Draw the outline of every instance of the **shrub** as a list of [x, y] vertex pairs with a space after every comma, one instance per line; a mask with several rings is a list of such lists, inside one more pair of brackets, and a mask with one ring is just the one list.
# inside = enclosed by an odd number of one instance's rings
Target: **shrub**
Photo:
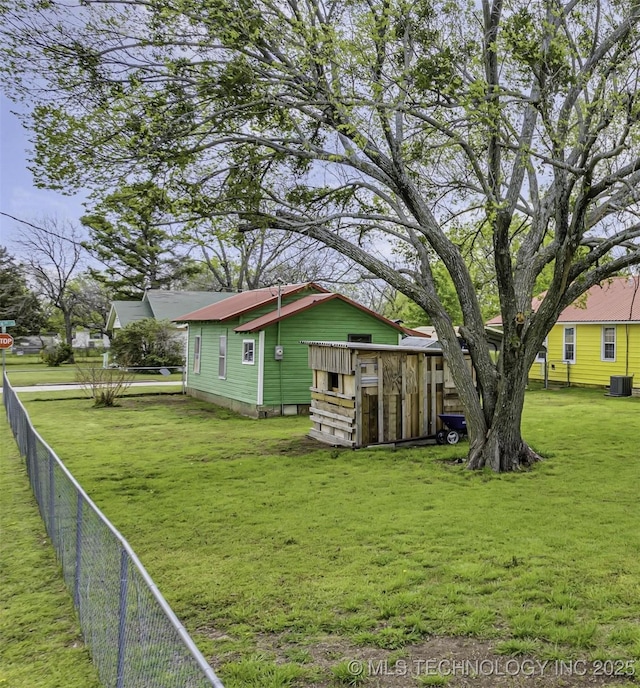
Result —
[[113, 407], [117, 399], [122, 396], [131, 383], [133, 378], [132, 374], [123, 369], [103, 368], [83, 368], [77, 367], [76, 372], [76, 380], [82, 387], [89, 397], [94, 399], [94, 407]]
[[184, 349], [183, 344], [178, 334], [168, 321], [159, 321], [149, 318], [131, 323], [117, 333], [111, 344], [111, 353], [113, 358], [118, 365], [128, 367], [164, 367], [181, 366], [184, 361]]
[[73, 362], [73, 350], [71, 346], [66, 343], [59, 343], [55, 345], [47, 347], [41, 351], [40, 356], [47, 366], [56, 367], [67, 362]]

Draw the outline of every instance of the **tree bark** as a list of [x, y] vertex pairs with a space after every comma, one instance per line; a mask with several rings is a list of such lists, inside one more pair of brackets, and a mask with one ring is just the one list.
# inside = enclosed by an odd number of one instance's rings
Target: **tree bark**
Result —
[[496, 472], [504, 472], [521, 470], [529, 467], [542, 458], [521, 438], [521, 419], [528, 374], [527, 360], [522, 357], [509, 356], [510, 364], [501, 374], [497, 387], [497, 402], [490, 416], [486, 418], [487, 431], [483, 438], [475, 438], [476, 441], [471, 443], [467, 465], [468, 469], [481, 469], [487, 467]]

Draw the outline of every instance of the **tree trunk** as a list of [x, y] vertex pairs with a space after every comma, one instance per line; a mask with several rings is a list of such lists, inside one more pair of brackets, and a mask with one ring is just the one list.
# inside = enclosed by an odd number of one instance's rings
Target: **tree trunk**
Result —
[[516, 471], [530, 466], [542, 458], [532, 450], [521, 437], [521, 418], [528, 373], [528, 369], [524, 363], [511, 361], [517, 363], [501, 376], [498, 386], [497, 401], [491, 417], [486, 418], [487, 430], [484, 438], [475, 437], [469, 452], [467, 468], [474, 469], [490, 468], [496, 472]]
[[[73, 344], [73, 327], [72, 316], [71, 312], [63, 311], [64, 324], [65, 330], [65, 341], [71, 348]], [[68, 361], [70, 363], [74, 363], [75, 361], [73, 352]]]

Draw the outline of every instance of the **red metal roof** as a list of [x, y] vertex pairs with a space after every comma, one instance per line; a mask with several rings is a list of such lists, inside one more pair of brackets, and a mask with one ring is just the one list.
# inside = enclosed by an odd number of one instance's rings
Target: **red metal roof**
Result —
[[234, 329], [235, 332], [253, 332], [261, 330], [279, 321], [330, 300], [337, 299], [349, 304], [402, 332], [406, 332], [406, 328], [388, 319], [352, 300], [340, 294], [327, 292], [319, 294], [311, 294], [286, 305], [280, 309], [280, 313], [276, 310], [262, 316], [254, 320], [245, 323]]
[[[563, 310], [557, 321], [563, 323], [587, 323], [640, 321], [640, 277], [619, 277], [613, 278], [591, 288], [573, 304]], [[544, 296], [544, 294], [532, 301], [532, 308], [536, 311]], [[489, 325], [502, 323], [501, 317], [497, 316], [486, 323]]]
[[326, 289], [314, 283], [303, 283], [299, 284], [267, 287], [243, 292], [230, 297], [218, 303], [213, 304], [176, 318], [175, 321], [180, 322], [207, 321], [222, 321], [237, 317], [245, 313], [272, 302], [277, 302], [279, 293], [281, 297], [307, 289], [313, 289], [320, 293], [329, 293]]

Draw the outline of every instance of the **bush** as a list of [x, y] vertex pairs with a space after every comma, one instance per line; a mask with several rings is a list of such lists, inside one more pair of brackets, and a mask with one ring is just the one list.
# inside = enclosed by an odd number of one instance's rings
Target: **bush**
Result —
[[41, 351], [40, 356], [47, 366], [56, 367], [67, 362], [73, 362], [73, 350], [71, 346], [66, 343], [60, 343], [53, 346], [49, 346]]
[[82, 368], [78, 367], [76, 371], [76, 380], [82, 387], [89, 397], [94, 399], [94, 407], [114, 407], [116, 399], [123, 395], [132, 382], [132, 375], [126, 371], [121, 369], [89, 368]]
[[184, 347], [180, 337], [168, 321], [159, 321], [150, 318], [130, 323], [113, 338], [110, 351], [114, 361], [119, 365], [125, 367], [171, 367], [184, 365]]

